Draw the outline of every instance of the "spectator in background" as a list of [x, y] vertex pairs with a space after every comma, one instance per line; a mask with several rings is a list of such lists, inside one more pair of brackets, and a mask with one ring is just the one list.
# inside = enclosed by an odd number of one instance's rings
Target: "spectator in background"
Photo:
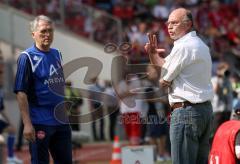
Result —
[[123, 24], [125, 25], [126, 24], [132, 19], [134, 15], [133, 4], [132, 2], [122, 1], [117, 3], [116, 3], [113, 8], [112, 13], [115, 16], [121, 19]]
[[210, 6], [211, 10], [210, 10], [208, 15], [209, 17], [209, 19], [213, 27], [217, 28], [221, 34], [226, 34], [226, 30], [223, 23], [224, 17], [223, 18], [223, 13], [221, 12], [221, 8], [220, 3], [216, 0], [214, 0], [210, 2]]
[[46, 12], [47, 10], [47, 13], [51, 19], [56, 20], [54, 21], [59, 21], [60, 19], [60, 4], [58, 3], [61, 3], [57, 0], [51, 0], [47, 5]]
[[240, 31], [238, 27], [239, 27], [240, 22], [238, 18], [234, 18], [232, 21], [228, 22], [228, 32], [227, 34], [228, 40], [231, 44], [235, 46], [240, 44]]
[[232, 77], [232, 81], [231, 79], [233, 90], [234, 90], [238, 93], [239, 93], [240, 96], [240, 76], [236, 73], [234, 73]]
[[130, 39], [131, 39], [131, 42], [135, 43], [135, 42], [137, 43], [142, 47], [147, 43], [148, 39], [146, 34], [148, 30], [147, 28], [147, 24], [144, 22], [140, 22], [138, 25], [137, 29], [132, 35]]
[[189, 6], [193, 6], [198, 4], [199, 2], [199, 0], [186, 0], [186, 5]]
[[137, 26], [132, 26], [132, 27], [131, 31], [128, 31], [128, 36], [132, 44], [132, 48], [130, 52], [129, 50], [128, 56], [131, 63], [142, 63], [146, 61], [147, 59], [147, 57], [143, 47], [147, 42], [147, 38], [146, 33], [148, 31], [147, 27], [147, 23], [145, 22], [139, 22]]
[[108, 39], [106, 42], [105, 38], [106, 40], [105, 36], [107, 33], [106, 31], [107, 27], [106, 29], [107, 22], [106, 22], [107, 20], [103, 17], [105, 16], [101, 16], [96, 19], [95, 20], [94, 25], [93, 23], [94, 28], [93, 35], [94, 40], [100, 43], [106, 44], [107, 42], [108, 44]]
[[121, 122], [124, 126], [127, 137], [130, 145], [138, 145], [140, 144], [141, 130], [140, 117], [142, 105], [141, 101], [137, 100], [135, 105], [132, 103], [134, 103], [136, 98], [136, 94], [134, 91], [134, 89], [140, 88], [141, 84], [139, 78], [135, 75], [132, 76], [128, 78], [126, 71], [125, 74], [126, 75], [119, 83], [117, 89], [117, 93], [119, 98], [120, 108], [121, 118]]
[[50, 47], [53, 40], [54, 30], [54, 24], [50, 18], [43, 15], [38, 15], [30, 24], [31, 33], [34, 41], [33, 45], [20, 54], [18, 61], [14, 91], [16, 94], [24, 126], [23, 134], [25, 138], [29, 143], [29, 149], [31, 156], [31, 163], [49, 163], [49, 151], [55, 163], [72, 163], [71, 129], [68, 122], [68, 118], [65, 111], [64, 100], [64, 91], [65, 81], [62, 66], [62, 57], [60, 52], [56, 49]]
[[136, 3], [134, 3], [134, 8], [133, 6], [134, 10], [134, 15], [136, 19], [145, 20], [151, 18], [152, 16], [149, 12], [150, 10], [148, 6], [146, 5], [145, 0], [136, 0]]
[[[115, 130], [116, 124], [118, 113], [119, 115], [119, 109], [116, 109], [116, 104], [112, 104], [115, 102], [112, 102], [112, 101], [108, 99], [108, 96], [104, 96], [104, 101], [105, 107], [107, 111], [108, 114], [109, 112], [109, 121], [110, 119], [109, 124], [108, 130], [110, 137], [111, 142], [114, 138], [115, 133], [116, 135]], [[111, 81], [106, 81], [105, 84], [106, 82], [106, 87], [104, 93], [108, 95], [110, 95], [116, 97], [116, 95], [113, 87], [111, 83]]]
[[[236, 107], [237, 103], [238, 104], [240, 96], [239, 98], [238, 95], [238, 94], [235, 90], [233, 93], [233, 99], [232, 106], [235, 107]], [[235, 114], [234, 107], [233, 110], [232, 110], [230, 119], [233, 119]]]
[[159, 0], [158, 4], [153, 7], [152, 13], [155, 18], [159, 20], [167, 20], [169, 13], [170, 12], [165, 3], [165, 0]]
[[148, 99], [148, 97], [147, 96], [148, 112], [147, 116], [148, 118], [148, 128], [148, 134], [150, 138], [150, 144], [154, 145], [156, 146], [157, 154], [157, 161], [160, 161], [169, 160], [170, 158], [169, 152], [167, 150], [167, 140], [169, 129], [167, 121], [167, 109], [168, 111], [167, 105], [168, 102], [166, 94], [163, 98], [163, 91], [160, 90], [158, 92], [154, 92], [157, 87], [159, 89], [159, 85], [160, 71], [159, 71], [152, 65], [147, 66], [148, 82], [145, 86], [147, 87], [145, 91], [148, 93], [152, 93], [151, 92], [155, 94], [154, 98], [156, 97], [162, 99]]
[[21, 164], [23, 163], [22, 160], [18, 159], [14, 154], [14, 150], [15, 136], [16, 130], [15, 128], [10, 121], [10, 120], [4, 110], [4, 103], [3, 86], [3, 72], [4, 72], [3, 68], [4, 66], [3, 61], [3, 57], [0, 49], [0, 80], [1, 78], [0, 85], [0, 134], [4, 133], [4, 132], [8, 133], [7, 142], [7, 163], [10, 164]]
[[112, 8], [112, 0], [96, 0], [95, 3], [95, 7], [101, 10], [104, 10], [108, 12], [111, 12]]
[[232, 110], [233, 94], [233, 91], [232, 86], [230, 80], [231, 73], [229, 69], [224, 72], [223, 85], [223, 90], [224, 102], [226, 105], [226, 107], [224, 111], [226, 112], [225, 115], [225, 120], [229, 120], [229, 115], [230, 117], [229, 113], [230, 114]]
[[213, 130], [212, 137], [219, 126], [224, 122], [228, 120], [229, 120], [231, 112], [233, 98], [232, 95], [233, 94], [231, 84], [229, 80], [229, 65], [226, 63], [221, 63], [218, 65], [217, 72], [217, 76], [213, 77], [212, 80], [213, 88], [214, 92], [214, 96], [212, 100], [213, 108]]
[[234, 113], [233, 115], [233, 119], [224, 123], [218, 128], [213, 141], [211, 150], [209, 156], [209, 164], [216, 164], [220, 163], [225, 164], [239, 164], [240, 162], [240, 100], [233, 109]]
[[75, 131], [79, 131], [80, 129], [80, 122], [79, 117], [81, 113], [79, 112], [81, 112], [80, 108], [83, 103], [83, 101], [79, 92], [77, 88], [72, 88], [72, 82], [68, 80], [66, 81], [65, 96], [65, 100], [69, 102], [70, 107], [68, 108], [70, 109], [69, 114], [69, 120], [71, 127], [72, 130]]
[[185, 7], [186, 5], [186, 1], [184, 0], [173, 0], [175, 1], [171, 1], [171, 4], [170, 11], [172, 11], [178, 8]]
[[[103, 114], [104, 116], [103, 110], [103, 106], [102, 108], [101, 102], [103, 101], [103, 97], [100, 97], [100, 93], [105, 91], [103, 86], [99, 84], [99, 81], [97, 77], [91, 79], [93, 85], [90, 86], [88, 90], [90, 91], [88, 97], [90, 100], [89, 102], [90, 112], [97, 110], [99, 111], [98, 114], [100, 115], [92, 115], [92, 121], [91, 126], [92, 130], [93, 138], [95, 141], [101, 141], [105, 140], [104, 129], [104, 121]], [[99, 121], [100, 123], [99, 128], [97, 128], [97, 122]], [[98, 118], [99, 120], [97, 120]]]
[[196, 27], [201, 33], [204, 32], [204, 29], [205, 31], [208, 26], [209, 28], [209, 21], [210, 23], [208, 13], [210, 12], [209, 5], [207, 2], [208, 1], [204, 1], [199, 5], [196, 15]]

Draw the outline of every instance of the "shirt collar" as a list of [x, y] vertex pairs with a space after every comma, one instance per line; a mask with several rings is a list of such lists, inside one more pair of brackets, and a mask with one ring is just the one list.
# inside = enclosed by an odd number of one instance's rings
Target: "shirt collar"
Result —
[[192, 31], [186, 34], [182, 37], [178, 39], [175, 41], [174, 40], [174, 45], [178, 44], [185, 41], [187, 39], [191, 37], [195, 37], [196, 35], [196, 31]]
[[38, 48], [37, 47], [35, 43], [34, 42], [33, 46], [35, 50], [43, 53], [47, 53], [51, 51], [50, 50], [48, 51], [43, 51]]

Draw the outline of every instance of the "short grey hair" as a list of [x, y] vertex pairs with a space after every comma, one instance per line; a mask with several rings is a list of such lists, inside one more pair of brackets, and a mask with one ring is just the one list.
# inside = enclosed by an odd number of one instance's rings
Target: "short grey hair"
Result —
[[190, 10], [186, 10], [186, 14], [184, 18], [184, 20], [187, 20], [192, 22], [192, 26], [191, 30], [194, 30], [195, 29], [194, 24], [194, 22], [192, 14]]
[[48, 23], [53, 25], [53, 21], [48, 17], [44, 15], [40, 15], [36, 17], [35, 18], [34, 20], [30, 22], [30, 28], [31, 32], [37, 31], [36, 30], [38, 26], [39, 21], [42, 20], [48, 22]]

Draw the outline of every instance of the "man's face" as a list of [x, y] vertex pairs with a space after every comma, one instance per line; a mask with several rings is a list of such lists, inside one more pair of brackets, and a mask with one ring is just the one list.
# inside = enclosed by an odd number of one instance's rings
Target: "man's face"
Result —
[[171, 39], [176, 40], [180, 38], [184, 35], [186, 34], [190, 27], [189, 25], [190, 21], [186, 19], [184, 19], [184, 15], [180, 14], [182, 13], [176, 12], [172, 12], [170, 15], [168, 20], [166, 24], [168, 28], [168, 32]]
[[54, 30], [53, 29], [53, 25], [49, 23], [46, 21], [40, 20], [38, 23], [37, 29], [33, 32], [32, 31], [32, 36], [35, 41], [37, 47], [41, 49], [42, 50], [47, 50], [49, 49], [51, 44], [53, 40], [53, 34]]

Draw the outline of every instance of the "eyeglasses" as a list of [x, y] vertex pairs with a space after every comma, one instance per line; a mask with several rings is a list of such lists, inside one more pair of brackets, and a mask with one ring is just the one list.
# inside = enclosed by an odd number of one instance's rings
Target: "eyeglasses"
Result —
[[189, 21], [191, 20], [186, 19], [185, 20], [177, 21], [169, 21], [164, 24], [167, 26], [172, 25], [173, 26], [177, 26], [183, 22]]
[[52, 34], [54, 30], [52, 28], [50, 29], [45, 29], [38, 31], [39, 33], [44, 35], [47, 34]]

